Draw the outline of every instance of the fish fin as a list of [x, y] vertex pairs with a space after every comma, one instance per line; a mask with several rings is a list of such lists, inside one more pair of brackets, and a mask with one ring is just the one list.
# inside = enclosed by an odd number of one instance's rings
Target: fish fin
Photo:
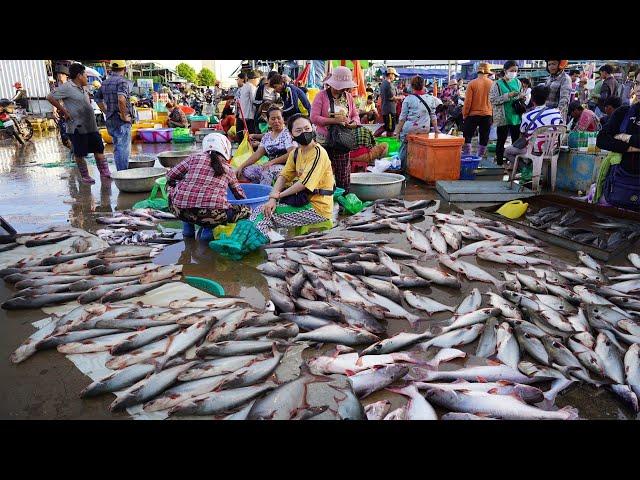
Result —
[[559, 412], [563, 412], [564, 415], [566, 420], [575, 420], [579, 419], [579, 414], [578, 410], [574, 407], [570, 406], [566, 406], [557, 411]]
[[504, 380], [499, 380], [495, 383], [497, 383], [503, 386], [510, 386], [515, 385], [515, 383], [510, 381]]
[[502, 362], [497, 361], [490, 357], [490, 358], [487, 359], [487, 363], [490, 365], [496, 366], [498, 365], [502, 365]]
[[487, 383], [488, 381], [485, 377], [479, 376], [476, 377], [476, 378], [479, 383]]
[[352, 370], [346, 369], [348, 370], [345, 370], [346, 375], [348, 376], [352, 376], [356, 374], [356, 372]]

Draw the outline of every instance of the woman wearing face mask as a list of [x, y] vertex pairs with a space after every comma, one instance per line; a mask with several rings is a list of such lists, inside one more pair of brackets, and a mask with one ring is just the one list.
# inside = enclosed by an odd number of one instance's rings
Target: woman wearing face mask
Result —
[[[317, 141], [324, 146], [329, 134], [328, 127], [334, 125], [355, 129], [360, 126], [360, 119], [358, 110], [350, 91], [356, 85], [352, 78], [351, 70], [347, 67], [336, 67], [330, 77], [326, 80], [327, 88], [316, 95], [311, 108], [311, 122], [317, 126]], [[337, 185], [342, 188], [348, 193], [350, 185], [351, 166], [349, 151], [343, 151], [327, 148], [327, 152], [330, 158]]]
[[315, 141], [316, 134], [309, 119], [297, 113], [288, 120], [288, 126], [294, 141], [300, 146], [289, 153], [287, 161], [272, 189], [269, 200], [262, 209], [254, 210], [251, 219], [259, 230], [265, 234], [272, 228], [285, 228], [308, 225], [324, 222], [331, 219], [333, 215], [333, 195], [335, 184], [331, 163], [325, 149]]
[[494, 83], [490, 89], [489, 98], [493, 108], [493, 123], [497, 126], [496, 159], [497, 165], [502, 166], [504, 157], [505, 143], [508, 136], [510, 136], [512, 144], [519, 138], [522, 113], [517, 112], [514, 106], [514, 101], [526, 98], [524, 92], [521, 92], [522, 86], [520, 81], [517, 77], [518, 70], [518, 66], [516, 62], [512, 60], [508, 60], [503, 66], [504, 72], [504, 77]]
[[546, 70], [551, 74], [546, 82], [546, 86], [550, 89], [549, 97], [546, 104], [547, 108], [557, 108], [561, 111], [563, 118], [567, 118], [568, 107], [571, 96], [571, 79], [567, 73], [565, 73], [565, 69], [568, 65], [568, 60], [546, 60], [547, 66]]
[[[258, 183], [270, 186], [278, 176], [287, 160], [289, 154], [297, 145], [292, 139], [289, 130], [285, 128], [284, 120], [282, 115], [282, 111], [279, 107], [271, 106], [267, 112], [268, 124], [271, 130], [262, 136], [260, 144], [254, 154], [245, 161], [236, 172], [238, 179], [245, 178], [253, 183]], [[254, 165], [264, 155], [269, 156], [269, 162], [263, 165]]]

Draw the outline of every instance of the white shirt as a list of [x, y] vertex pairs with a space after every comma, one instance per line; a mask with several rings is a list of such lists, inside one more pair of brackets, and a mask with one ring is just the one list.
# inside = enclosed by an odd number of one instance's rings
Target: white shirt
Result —
[[[257, 87], [248, 82], [242, 86], [240, 90], [239, 99], [241, 110], [244, 115], [245, 119], [253, 120], [255, 113], [255, 108], [253, 104], [256, 95]], [[237, 112], [240, 114], [240, 111]]]

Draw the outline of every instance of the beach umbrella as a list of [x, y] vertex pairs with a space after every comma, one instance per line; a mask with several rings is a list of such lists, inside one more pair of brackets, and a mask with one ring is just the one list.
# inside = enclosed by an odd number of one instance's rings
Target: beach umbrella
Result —
[[298, 77], [296, 79], [296, 84], [302, 86], [306, 86], [308, 83], [310, 74], [311, 64], [310, 62], [307, 62], [305, 67]]
[[353, 66], [354, 66], [353, 71], [353, 80], [357, 85], [357, 92], [356, 96], [361, 97], [366, 97], [367, 94], [365, 80], [364, 76], [364, 72], [360, 63], [358, 60], [352, 60]]

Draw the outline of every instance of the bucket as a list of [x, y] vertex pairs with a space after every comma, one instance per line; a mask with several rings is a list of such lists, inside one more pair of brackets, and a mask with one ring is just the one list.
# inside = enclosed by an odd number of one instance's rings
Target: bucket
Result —
[[166, 143], [171, 142], [173, 129], [169, 128], [165, 128], [161, 129], [141, 129], [137, 131], [141, 139], [146, 143]]
[[399, 152], [401, 144], [400, 140], [396, 138], [390, 137], [376, 137], [375, 140], [378, 144], [384, 143], [388, 144], [388, 155], [392, 155]]
[[248, 183], [244, 183], [239, 186], [241, 187], [248, 199], [236, 199], [230, 189], [227, 190], [227, 198], [230, 204], [235, 205], [248, 205], [253, 210], [254, 210], [267, 203], [269, 199], [269, 195], [271, 191], [271, 186]]
[[475, 180], [475, 172], [480, 162], [482, 157], [478, 156], [469, 155], [461, 156], [460, 180]]

